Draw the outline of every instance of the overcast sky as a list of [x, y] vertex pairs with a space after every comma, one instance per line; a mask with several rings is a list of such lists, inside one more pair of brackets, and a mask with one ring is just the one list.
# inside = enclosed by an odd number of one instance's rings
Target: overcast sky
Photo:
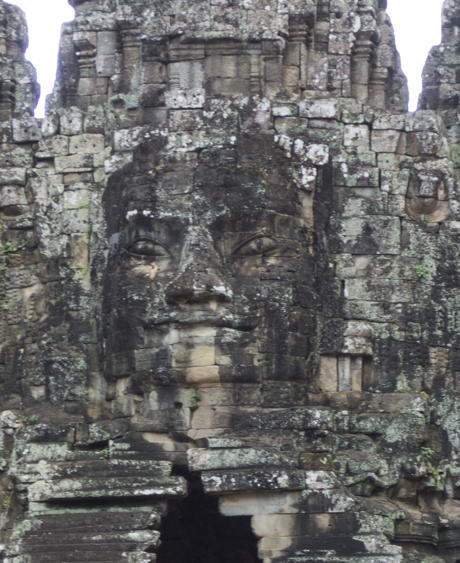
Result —
[[[431, 46], [440, 43], [441, 12], [442, 0], [388, 0], [388, 10], [395, 26], [397, 45], [402, 57], [403, 69], [408, 78], [411, 95], [410, 109], [415, 109], [421, 88], [421, 74], [424, 62]], [[36, 116], [42, 116], [44, 111], [44, 97], [51, 91], [56, 68], [57, 52], [61, 23], [73, 19], [74, 10], [67, 4], [67, 0], [7, 0], [12, 4], [18, 5], [25, 11], [28, 19], [30, 41], [27, 56], [33, 63], [38, 73], [38, 79], [42, 87], [42, 96], [36, 112]]]

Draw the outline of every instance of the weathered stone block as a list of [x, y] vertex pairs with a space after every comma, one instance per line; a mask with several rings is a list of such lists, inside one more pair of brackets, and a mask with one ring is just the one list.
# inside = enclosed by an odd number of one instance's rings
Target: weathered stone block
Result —
[[356, 167], [353, 167], [345, 177], [345, 186], [350, 187], [361, 187], [365, 188], [370, 187], [374, 188], [379, 187], [380, 181], [380, 172], [378, 168], [373, 168], [365, 167], [359, 168], [356, 171], [352, 170]]
[[57, 156], [64, 156], [68, 155], [69, 141], [69, 137], [62, 135], [56, 135], [41, 139], [39, 143], [38, 152], [34, 155], [38, 158], [51, 158]]
[[370, 137], [369, 132], [369, 127], [366, 125], [347, 125], [344, 130], [344, 147], [355, 147], [361, 150], [369, 150], [369, 141]]
[[66, 190], [64, 193], [64, 208], [77, 210], [78, 209], [88, 209], [90, 204], [90, 192], [84, 186], [82, 189], [78, 189]]
[[100, 153], [104, 151], [104, 136], [99, 134], [84, 134], [76, 136], [71, 136], [70, 139], [69, 150], [70, 154], [87, 154]]
[[439, 131], [440, 123], [438, 115], [434, 111], [425, 110], [421, 111], [418, 111], [407, 115], [406, 122], [406, 131], [432, 131], [436, 132]]
[[260, 468], [268, 466], [295, 467], [296, 463], [295, 460], [289, 460], [285, 457], [274, 452], [260, 449], [248, 448], [239, 448], [216, 450], [201, 449], [189, 449], [188, 458], [189, 468], [193, 471], [199, 471], [221, 469], [243, 469], [253, 467]]
[[401, 133], [399, 131], [388, 129], [390, 130], [373, 130], [371, 138], [371, 147], [373, 151], [379, 152], [396, 153], [399, 145]]
[[204, 104], [205, 96], [204, 90], [200, 89], [186, 90], [176, 89], [174, 90], [168, 90], [165, 95], [166, 106], [173, 109], [202, 108]]
[[0, 187], [0, 208], [5, 208], [11, 206], [24, 206], [28, 204], [24, 188], [19, 186], [9, 186], [5, 185]]
[[407, 141], [406, 154], [413, 156], [426, 156], [431, 155], [439, 157], [446, 157], [448, 149], [447, 142], [442, 136], [437, 133], [425, 131], [420, 132], [415, 132], [407, 134]]
[[214, 94], [229, 95], [246, 94], [250, 94], [250, 88], [249, 81], [243, 78], [216, 78], [209, 81], [211, 92]]
[[55, 168], [56, 172], [68, 174], [69, 173], [76, 173], [88, 171], [92, 171], [94, 162], [92, 154], [75, 154], [68, 156], [62, 156], [56, 157], [55, 162]]
[[402, 131], [405, 129], [406, 119], [406, 114], [384, 113], [376, 116], [372, 124], [372, 128], [375, 130], [397, 130]]
[[299, 66], [282, 66], [282, 80], [284, 87], [289, 90], [294, 91], [298, 90], [300, 81], [301, 72]]
[[192, 423], [192, 428], [197, 429], [228, 428], [230, 425], [231, 418], [234, 412], [234, 409], [226, 407], [216, 408], [218, 407], [199, 406], [193, 414]]
[[294, 116], [298, 114], [298, 106], [293, 104], [285, 104], [283, 105], [274, 105], [272, 111], [274, 117], [289, 117]]
[[252, 428], [260, 430], [277, 429], [332, 429], [334, 424], [333, 421], [333, 414], [329, 409], [313, 408], [299, 408], [265, 410], [264, 412], [239, 411], [234, 414], [233, 423], [235, 427], [246, 428]]
[[342, 220], [339, 246], [342, 251], [354, 254], [392, 254], [397, 255], [400, 251], [400, 223], [399, 218], [395, 217], [375, 216], [370, 219], [364, 219], [360, 217], [346, 219]]
[[175, 367], [188, 367], [192, 368], [196, 367], [215, 366], [216, 351], [214, 346], [205, 346], [199, 345], [193, 348], [186, 344], [182, 344], [178, 343], [172, 347], [172, 365]]
[[83, 126], [84, 114], [78, 107], [73, 107], [68, 109], [62, 110], [60, 113], [60, 133], [64, 135], [77, 135], [83, 132]]
[[166, 82], [166, 68], [164, 63], [160, 62], [150, 61], [144, 65], [143, 72], [143, 82], [147, 84], [162, 84]]
[[298, 509], [297, 506], [301, 499], [301, 492], [261, 492], [257, 493], [247, 493], [239, 494], [237, 493], [220, 497], [219, 502], [219, 511], [225, 516], [235, 516], [246, 515], [251, 516], [259, 514], [271, 514], [296, 513]]
[[305, 472], [301, 471], [277, 469], [269, 470], [267, 469], [246, 471], [244, 470], [237, 471], [213, 472], [204, 472], [202, 475], [202, 480], [205, 492], [210, 494], [265, 490], [271, 491], [282, 490], [299, 490], [304, 488], [305, 484]]
[[168, 122], [169, 128], [173, 131], [192, 131], [203, 127], [203, 116], [201, 110], [172, 110], [169, 114], [169, 118]]
[[26, 168], [15, 168], [9, 167], [0, 169], [0, 186], [16, 185], [17, 186], [25, 186], [26, 182]]
[[320, 367], [319, 390], [323, 392], [338, 392], [338, 377], [337, 356], [321, 356]]
[[299, 103], [299, 113], [300, 117], [304, 117], [320, 119], [328, 119], [339, 118], [339, 107], [337, 101], [329, 99], [318, 100], [307, 100]]
[[209, 366], [197, 367], [187, 367], [185, 377], [187, 383], [194, 384], [203, 384], [216, 383], [220, 381], [220, 373], [219, 366], [215, 365], [207, 365]]
[[171, 84], [180, 89], [187, 90], [195, 90], [203, 88], [204, 80], [204, 71], [202, 61], [182, 61], [168, 64], [168, 71], [170, 83]]
[[34, 117], [24, 117], [21, 119], [14, 119], [12, 123], [13, 127], [13, 138], [15, 142], [22, 143], [28, 143], [37, 141], [40, 139], [41, 135], [39, 127], [38, 122]]
[[116, 65], [117, 34], [113, 31], [100, 31], [97, 33], [96, 54], [96, 70], [98, 75], [103, 76], [111, 76], [115, 73]]
[[370, 279], [366, 280], [355, 278], [346, 281], [345, 289], [345, 293], [348, 299], [353, 300], [361, 300], [376, 301], [380, 300], [386, 302], [411, 302], [413, 298], [412, 286], [403, 280], [389, 279]]
[[79, 499], [142, 497], [161, 497], [182, 496], [187, 492], [184, 480], [179, 477], [173, 477], [158, 479], [138, 476], [127, 478], [105, 477], [101, 479], [96, 478], [89, 480], [84, 478], [73, 481], [69, 479], [56, 480], [49, 484], [39, 481], [29, 487], [29, 501], [34, 502], [42, 502], [50, 500]]

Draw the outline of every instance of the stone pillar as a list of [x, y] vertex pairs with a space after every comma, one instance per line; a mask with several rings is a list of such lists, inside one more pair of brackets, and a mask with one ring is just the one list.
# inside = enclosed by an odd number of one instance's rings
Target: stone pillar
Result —
[[292, 16], [289, 21], [289, 38], [286, 45], [283, 66], [283, 86], [288, 91], [296, 92], [307, 87], [308, 53], [309, 28], [305, 19], [301, 16]]
[[250, 67], [250, 75], [249, 77], [250, 91], [252, 95], [259, 95], [261, 91], [261, 51], [260, 44], [254, 42], [250, 47], [248, 51], [249, 55]]
[[383, 109], [387, 108], [387, 96], [388, 74], [388, 68], [383, 67], [373, 69], [369, 86], [369, 104], [376, 108]]
[[359, 102], [364, 103], [368, 102], [369, 92], [369, 87], [371, 67], [371, 62], [374, 45], [367, 33], [358, 33], [357, 36], [353, 52], [351, 70], [352, 94]]
[[126, 93], [129, 92], [136, 91], [139, 85], [139, 73], [141, 58], [141, 42], [139, 29], [123, 29], [121, 38], [122, 40], [123, 71], [122, 69], [122, 91]]
[[74, 36], [74, 43], [76, 51], [76, 55], [79, 72], [79, 76], [76, 94], [79, 98], [89, 96], [95, 93], [96, 83], [96, 53], [97, 35], [94, 31], [89, 33], [76, 33]]

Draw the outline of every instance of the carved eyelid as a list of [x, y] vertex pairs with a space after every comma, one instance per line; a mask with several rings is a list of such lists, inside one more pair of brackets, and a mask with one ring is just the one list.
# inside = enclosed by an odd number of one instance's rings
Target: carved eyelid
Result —
[[265, 239], [271, 242], [273, 246], [273, 247], [277, 246], [277, 241], [272, 237], [267, 234], [261, 234], [255, 235], [238, 244], [232, 251], [232, 255], [238, 254], [239, 253], [241, 249], [255, 241]]

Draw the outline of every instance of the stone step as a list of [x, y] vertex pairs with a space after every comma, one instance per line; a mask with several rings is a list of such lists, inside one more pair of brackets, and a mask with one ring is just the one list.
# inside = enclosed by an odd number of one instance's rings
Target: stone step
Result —
[[309, 562], [320, 563], [327, 563], [331, 562], [338, 563], [401, 563], [401, 559], [399, 556], [377, 555], [359, 555], [355, 557], [349, 557], [345, 558], [341, 557], [337, 557], [331, 554], [321, 555], [317, 554], [306, 556], [283, 558], [278, 560], [273, 560], [272, 563], [305, 563]]
[[259, 543], [259, 552], [263, 557], [268, 558], [274, 563], [279, 563], [311, 561], [373, 561], [374, 563], [400, 561], [399, 556], [400, 548], [390, 544], [384, 535], [359, 535], [355, 537], [351, 535], [325, 534], [319, 537], [301, 535], [292, 537], [264, 537]]
[[[33, 551], [25, 554], [30, 556], [33, 563], [126, 563], [127, 558], [123, 551], [102, 549], [99, 551], [92, 548], [86, 549], [82, 546], [76, 546], [72, 547], [68, 546], [60, 551], [41, 553]], [[143, 561], [148, 562], [149, 555], [145, 554]]]
[[[78, 461], [46, 462], [40, 467], [40, 474], [44, 477], [51, 479], [73, 478], [90, 475], [95, 478], [99, 476], [109, 476], [126, 477], [144, 475], [160, 477], [170, 475], [172, 467], [171, 463], [167, 461], [162, 461], [131, 459], [117, 459], [90, 459]], [[36, 464], [26, 464], [24, 472], [32, 471], [36, 471]], [[100, 456], [107, 455], [103, 449]]]
[[139, 547], [137, 543], [133, 542], [120, 542], [115, 545], [109, 542], [99, 541], [84, 541], [80, 542], [77, 538], [72, 538], [68, 543], [64, 542], [55, 544], [50, 542], [42, 544], [31, 543], [24, 546], [24, 550], [35, 555], [43, 554], [66, 553], [77, 552], [78, 550], [99, 552], [103, 553], [107, 551], [117, 552], [132, 551]]
[[39, 549], [41, 545], [48, 549], [56, 549], [63, 545], [83, 545], [87, 544], [88, 546], [101, 545], [119, 546], [124, 549], [140, 544], [158, 541], [159, 533], [151, 530], [143, 530], [120, 532], [112, 532], [107, 530], [103, 532], [99, 531], [94, 533], [88, 532], [67, 534], [63, 531], [59, 533], [43, 531], [41, 534], [34, 534], [26, 537], [27, 545]]
[[110, 511], [67, 512], [64, 514], [52, 514], [48, 513], [37, 515], [35, 518], [28, 521], [30, 525], [30, 534], [42, 534], [47, 532], [58, 533], [85, 533], [88, 531], [94, 533], [105, 530], [118, 531], [143, 529], [158, 526], [163, 512], [161, 506], [147, 511], [124, 511], [120, 512]]
[[[88, 512], [84, 513], [46, 514], [39, 515], [27, 521], [27, 527], [29, 531], [24, 534], [19, 543], [19, 547], [22, 553], [31, 556], [34, 563], [73, 563], [87, 561], [114, 563], [120, 561], [126, 561], [126, 553], [140, 552], [158, 545], [160, 533], [155, 529], [159, 526], [160, 518], [158, 513], [140, 512]], [[146, 553], [146, 558], [141, 560], [148, 561]]]
[[260, 491], [301, 490], [305, 488], [306, 480], [306, 472], [302, 470], [298, 470], [274, 468], [260, 468], [260, 469], [213, 471], [206, 471], [202, 472], [201, 476], [205, 492], [209, 494]]
[[187, 485], [184, 479], [180, 477], [156, 477], [155, 475], [142, 477], [134, 476], [108, 476], [104, 477], [78, 477], [47, 481], [37, 481], [28, 488], [28, 497], [30, 502], [42, 502], [75, 499], [128, 498], [157, 497], [168, 497], [185, 496], [187, 492]]

